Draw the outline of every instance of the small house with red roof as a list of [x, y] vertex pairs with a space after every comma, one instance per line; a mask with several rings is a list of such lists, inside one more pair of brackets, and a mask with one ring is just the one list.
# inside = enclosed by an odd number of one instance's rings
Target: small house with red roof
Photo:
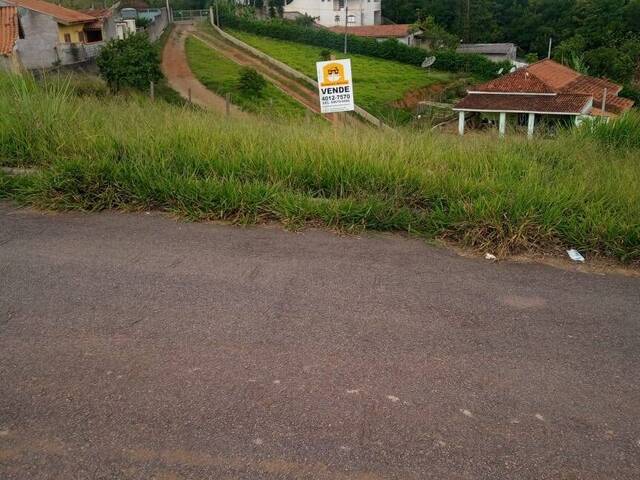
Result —
[[536, 123], [542, 117], [578, 124], [586, 117], [610, 117], [619, 115], [631, 109], [634, 101], [617, 96], [623, 87], [608, 80], [584, 75], [550, 59], [545, 59], [488, 82], [469, 89], [466, 96], [453, 107], [459, 114], [459, 134], [464, 135], [466, 121], [472, 116], [489, 117], [497, 117], [500, 137], [505, 134], [508, 116], [518, 124], [526, 124], [529, 137], [533, 135]]
[[[103, 44], [102, 27], [101, 19], [95, 16], [67, 8], [41, 0], [0, 0], [0, 7], [13, 9], [17, 12], [18, 30], [18, 36], [14, 38], [14, 52], [19, 58], [22, 65], [28, 69], [47, 68], [58, 65], [65, 65], [86, 61], [96, 56]], [[12, 30], [0, 25], [2, 37], [11, 36]]]
[[414, 26], [407, 24], [387, 24], [383, 25], [346, 26], [335, 26], [328, 29], [334, 32], [342, 34], [346, 33], [352, 35], [370, 38], [373, 38], [379, 41], [394, 39], [407, 45], [414, 45], [416, 36], [419, 36], [422, 32], [412, 27]]

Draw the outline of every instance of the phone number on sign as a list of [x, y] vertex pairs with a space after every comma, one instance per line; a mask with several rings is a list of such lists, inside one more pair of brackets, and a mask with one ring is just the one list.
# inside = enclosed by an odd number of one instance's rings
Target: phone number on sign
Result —
[[324, 102], [347, 101], [351, 100], [351, 94], [337, 94], [335, 95], [325, 95], [321, 96], [321, 101]]

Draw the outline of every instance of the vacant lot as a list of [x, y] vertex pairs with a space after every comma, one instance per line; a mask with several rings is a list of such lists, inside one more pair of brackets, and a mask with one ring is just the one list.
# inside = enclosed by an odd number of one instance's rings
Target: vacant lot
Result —
[[221, 95], [230, 94], [232, 102], [248, 112], [264, 114], [282, 117], [304, 117], [305, 108], [296, 101], [268, 82], [261, 95], [257, 96], [247, 94], [240, 89], [238, 83], [242, 67], [218, 53], [200, 40], [189, 36], [186, 40], [186, 54], [191, 69], [200, 82], [213, 91]]
[[45, 90], [27, 79], [0, 77], [0, 158], [5, 165], [29, 165], [43, 168], [39, 174], [17, 179], [0, 176], [0, 195], [44, 207], [85, 210], [158, 208], [194, 219], [231, 219], [239, 222], [278, 221], [290, 226], [318, 224], [349, 230], [369, 229], [399, 231], [452, 240], [468, 246], [497, 253], [532, 251], [561, 252], [567, 247], [575, 247], [590, 257], [601, 254], [631, 263], [640, 261], [640, 169], [638, 148], [613, 148], [572, 132], [560, 133], [557, 139], [528, 141], [514, 136], [499, 142], [496, 137], [459, 137], [407, 132], [385, 132], [364, 127], [337, 130], [323, 125], [248, 119], [230, 120], [216, 114], [150, 102], [148, 98], [78, 98], [62, 86], [49, 85]]
[[[403, 110], [391, 107], [393, 101], [401, 99], [406, 92], [432, 85], [451, 81], [455, 77], [450, 73], [426, 70], [406, 64], [359, 55], [345, 55], [339, 52], [334, 52], [337, 58], [351, 58], [356, 103], [375, 115], [382, 117], [391, 123], [402, 123], [410, 117], [409, 113]], [[264, 52], [312, 78], [316, 77], [315, 63], [321, 60], [320, 55], [322, 48], [298, 43], [273, 39], [231, 29], [229, 32], [246, 43]]]

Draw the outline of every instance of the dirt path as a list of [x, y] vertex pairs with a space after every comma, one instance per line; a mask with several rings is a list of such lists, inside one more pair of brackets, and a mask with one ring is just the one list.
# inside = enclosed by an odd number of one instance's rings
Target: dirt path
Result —
[[[204, 108], [225, 113], [226, 105], [225, 99], [209, 90], [196, 79], [189, 67], [185, 52], [185, 39], [195, 28], [192, 24], [182, 23], [177, 23], [163, 50], [161, 69], [168, 81], [170, 86], [186, 99], [190, 96], [192, 102]], [[246, 115], [235, 106], [231, 105], [231, 113], [237, 115]]]

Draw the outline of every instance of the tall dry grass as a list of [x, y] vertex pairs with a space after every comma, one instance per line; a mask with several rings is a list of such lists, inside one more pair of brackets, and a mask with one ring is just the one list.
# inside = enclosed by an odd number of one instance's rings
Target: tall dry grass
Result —
[[97, 210], [110, 208], [133, 209], [154, 208], [176, 213], [191, 219], [230, 219], [242, 222], [277, 220], [287, 225], [322, 224], [337, 228], [405, 231], [429, 237], [444, 237], [466, 245], [498, 252], [547, 251], [573, 246], [588, 255], [610, 256], [626, 262], [640, 262], [640, 160], [636, 148], [615, 148], [579, 134], [566, 134], [554, 140], [533, 140], [513, 137], [503, 141], [487, 136], [458, 137], [406, 131], [384, 132], [368, 128], [348, 128], [338, 131], [325, 125], [225, 118], [214, 114], [135, 97], [107, 99], [78, 98], [63, 87], [42, 87], [24, 79], [0, 77], [0, 134], [0, 157], [5, 165], [29, 165], [42, 167], [39, 174], [17, 181], [0, 176], [0, 195], [47, 208]]

